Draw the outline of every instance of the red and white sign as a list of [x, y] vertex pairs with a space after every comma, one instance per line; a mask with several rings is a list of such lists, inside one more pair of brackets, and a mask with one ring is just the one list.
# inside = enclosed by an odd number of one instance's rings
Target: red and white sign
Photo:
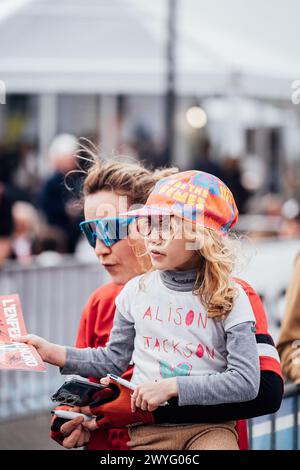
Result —
[[27, 333], [24, 321], [20, 300], [18, 294], [11, 294], [13, 295], [0, 296], [0, 369], [32, 371], [45, 371], [45, 366], [43, 361], [33, 346], [23, 343], [13, 342], [12, 339], [17, 336], [26, 335]]

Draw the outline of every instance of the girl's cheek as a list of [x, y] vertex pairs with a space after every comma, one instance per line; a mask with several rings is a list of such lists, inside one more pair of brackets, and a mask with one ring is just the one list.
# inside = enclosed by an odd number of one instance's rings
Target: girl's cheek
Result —
[[146, 239], [144, 239], [144, 242], [146, 250], [149, 251], [149, 241], [146, 237]]

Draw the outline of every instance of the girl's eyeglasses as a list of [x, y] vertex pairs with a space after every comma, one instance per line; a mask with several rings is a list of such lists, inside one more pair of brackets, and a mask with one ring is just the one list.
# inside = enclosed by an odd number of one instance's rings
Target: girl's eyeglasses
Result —
[[126, 218], [128, 217], [109, 217], [105, 218], [102, 218], [91, 220], [84, 221], [79, 224], [81, 230], [85, 235], [90, 245], [94, 248], [96, 247], [96, 240], [98, 239], [102, 242], [108, 247], [110, 247], [122, 239], [126, 238], [128, 235], [128, 228], [130, 224], [134, 219], [134, 217]]
[[150, 216], [142, 216], [136, 218], [136, 227], [138, 232], [141, 236], [145, 238], [149, 237], [152, 232], [155, 231], [159, 238], [166, 239], [170, 237], [174, 232], [175, 227], [174, 226], [174, 218], [169, 216], [163, 215], [152, 215]]

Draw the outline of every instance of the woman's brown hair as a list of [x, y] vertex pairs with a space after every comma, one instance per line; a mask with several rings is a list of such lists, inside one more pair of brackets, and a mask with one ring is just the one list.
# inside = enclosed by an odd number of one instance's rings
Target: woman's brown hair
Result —
[[148, 196], [156, 183], [163, 178], [169, 176], [178, 172], [178, 169], [174, 167], [168, 168], [159, 168], [154, 170], [148, 169], [140, 162], [136, 161], [128, 161], [128, 157], [119, 156], [115, 156], [110, 159], [106, 160], [102, 158], [93, 151], [89, 150], [89, 156], [90, 166], [85, 177], [83, 185], [83, 197], [94, 194], [101, 190], [110, 190], [114, 191], [118, 194], [128, 196], [130, 204], [144, 204]]

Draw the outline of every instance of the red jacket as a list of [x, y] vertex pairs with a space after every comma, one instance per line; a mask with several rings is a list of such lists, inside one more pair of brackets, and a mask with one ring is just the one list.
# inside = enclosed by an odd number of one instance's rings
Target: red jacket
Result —
[[[119, 286], [113, 283], [109, 283], [95, 290], [88, 300], [81, 319], [76, 344], [76, 346], [81, 348], [90, 347], [104, 347], [108, 341], [110, 332], [112, 328], [115, 309], [115, 299], [122, 289], [123, 286]], [[91, 434], [91, 438], [87, 448], [90, 450], [121, 450], [128, 449], [125, 443], [129, 440], [128, 434], [126, 429], [107, 429], [101, 428]], [[236, 428], [239, 436], [239, 447], [243, 450], [248, 448], [248, 441], [246, 421], [238, 421]], [[132, 367], [121, 376], [129, 381], [132, 374]], [[92, 378], [90, 380], [99, 381]]]
[[[84, 309], [80, 323], [76, 343], [76, 347], [82, 348], [91, 347], [104, 347], [108, 341], [111, 329], [112, 329], [115, 310], [115, 299], [122, 289], [122, 287], [113, 283], [109, 283], [96, 289], [90, 297]], [[128, 449], [126, 443], [129, 439], [127, 429], [111, 429], [99, 428], [99, 430], [92, 432], [89, 444], [87, 445], [88, 450], [123, 450]], [[132, 373], [132, 365], [122, 376], [127, 380], [130, 380]], [[90, 378], [91, 381], [99, 382], [99, 379]]]

